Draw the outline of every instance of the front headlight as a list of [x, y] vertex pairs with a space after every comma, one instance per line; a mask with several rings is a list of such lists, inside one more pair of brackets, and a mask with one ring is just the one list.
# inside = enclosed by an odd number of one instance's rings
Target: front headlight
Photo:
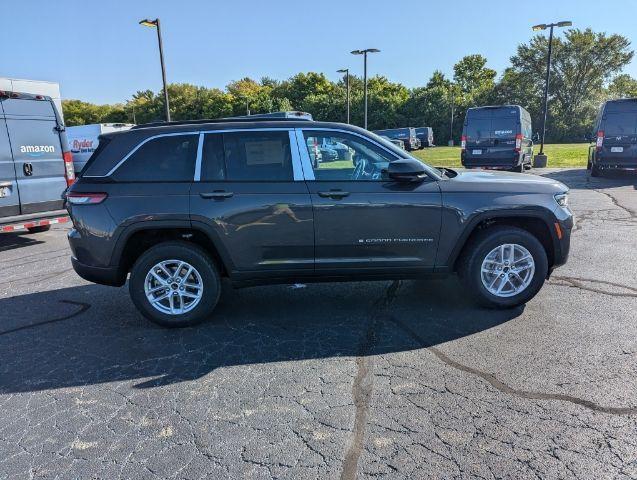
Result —
[[561, 194], [556, 194], [554, 197], [558, 205], [564, 208], [568, 207], [568, 193], [559, 193]]

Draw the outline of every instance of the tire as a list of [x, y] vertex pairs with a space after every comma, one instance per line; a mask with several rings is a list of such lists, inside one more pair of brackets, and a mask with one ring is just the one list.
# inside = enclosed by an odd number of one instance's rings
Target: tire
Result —
[[524, 173], [525, 171], [524, 163], [523, 162], [518, 165], [512, 168], [511, 171], [513, 172], [520, 173]]
[[[464, 288], [478, 304], [490, 308], [502, 309], [515, 307], [524, 304], [534, 297], [543, 285], [548, 272], [548, 261], [546, 252], [538, 239], [533, 235], [525, 230], [516, 227], [500, 226], [495, 226], [482, 231], [467, 244], [459, 260], [458, 269], [460, 280]], [[503, 244], [509, 245], [513, 244], [523, 249], [533, 257], [534, 270], [528, 269], [528, 284], [517, 293], [512, 292], [507, 296], [496, 295], [489, 291], [483, 280], [482, 265], [489, 254]], [[505, 280], [505, 287], [511, 290], [514, 285]], [[497, 275], [487, 274], [489, 283]], [[498, 287], [502, 280], [496, 280], [494, 288]], [[520, 271], [521, 276], [525, 276], [526, 271]], [[523, 287], [522, 282], [517, 287]], [[524, 262], [517, 265], [524, 266]], [[524, 258], [518, 255], [517, 259]], [[517, 280], [511, 275], [512, 280]]]
[[[211, 315], [219, 300], [221, 289], [221, 284], [218, 269], [209, 255], [201, 248], [191, 243], [179, 241], [172, 241], [159, 244], [151, 248], [139, 257], [132, 268], [129, 283], [129, 290], [132, 300], [136, 307], [146, 318], [159, 325], [166, 327], [176, 328], [194, 325], [206, 320]], [[162, 262], [175, 261], [165, 265], [164, 269], [177, 277], [176, 266], [171, 271], [171, 265], [179, 265], [174, 262], [185, 262], [194, 269], [181, 287], [176, 281], [167, 286], [164, 292], [160, 291], [157, 295], [167, 292], [177, 293], [176, 297], [173, 302], [175, 306], [182, 305], [184, 313], [172, 313], [160, 310], [160, 308], [172, 308], [173, 304], [166, 300], [159, 300], [157, 308], [152, 305], [146, 294], [147, 276], [153, 268]], [[195, 293], [199, 290], [184, 286], [186, 282], [191, 285], [201, 284], [202, 290], [199, 300], [193, 305], [194, 299], [184, 296], [189, 293]], [[156, 280], [149, 277], [150, 287], [159, 288], [163, 285]], [[163, 280], [168, 276], [155, 270]], [[179, 271], [186, 275], [187, 267], [183, 267]]]
[[591, 177], [600, 177], [602, 176], [602, 172], [601, 171], [595, 164], [591, 164], [591, 166], [590, 173]]
[[38, 226], [27, 228], [28, 233], [31, 234], [42, 233], [50, 230], [51, 226], [52, 225], [41, 225], [39, 226]]

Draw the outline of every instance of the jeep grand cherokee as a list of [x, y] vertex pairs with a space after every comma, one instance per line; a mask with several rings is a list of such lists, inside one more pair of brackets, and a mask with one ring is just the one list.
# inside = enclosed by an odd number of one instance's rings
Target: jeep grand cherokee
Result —
[[[373, 133], [350, 125], [289, 119], [271, 120], [246, 118], [141, 125], [130, 130], [101, 136], [99, 146], [76, 183], [67, 191], [67, 207], [74, 225], [68, 234], [75, 271], [88, 281], [115, 286], [124, 285], [130, 272], [129, 291], [136, 307], [149, 319], [164, 326], [192, 325], [209, 317], [220, 296], [220, 277], [227, 277], [235, 287], [268, 283], [415, 278], [431, 273], [458, 274], [468, 294], [487, 307], [505, 308], [525, 303], [537, 293], [552, 270], [567, 260], [573, 219], [567, 204], [567, 187], [556, 181], [530, 175], [494, 172], [458, 172], [430, 167]], [[346, 161], [312, 163], [308, 145], [339, 143], [350, 149]]]

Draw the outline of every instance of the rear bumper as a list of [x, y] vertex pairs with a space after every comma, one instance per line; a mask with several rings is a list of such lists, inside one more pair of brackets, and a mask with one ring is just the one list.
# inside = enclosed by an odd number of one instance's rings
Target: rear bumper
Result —
[[599, 160], [594, 163], [596, 167], [601, 170], [614, 170], [633, 171], [637, 171], [637, 159], [629, 161], [621, 162], [614, 161], [609, 159], [610, 160]]
[[97, 267], [84, 264], [80, 262], [74, 257], [72, 255], [71, 260], [73, 268], [78, 275], [84, 279], [91, 282], [111, 286], [122, 286], [125, 282], [125, 277], [121, 273], [117, 267]]

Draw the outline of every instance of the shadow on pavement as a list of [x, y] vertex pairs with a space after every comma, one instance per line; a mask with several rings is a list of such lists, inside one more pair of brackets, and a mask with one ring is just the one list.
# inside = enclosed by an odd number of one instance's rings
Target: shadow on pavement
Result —
[[589, 171], [585, 169], [566, 169], [542, 174], [542, 176], [560, 181], [573, 189], [597, 189], [614, 188], [626, 186], [633, 186], [637, 191], [637, 173], [628, 171], [626, 172], [610, 172], [601, 177], [591, 177]]
[[[234, 290], [226, 288], [214, 317], [207, 322], [192, 328], [173, 330], [156, 327], [138, 314], [129, 299], [127, 290], [89, 285], [0, 299], [0, 393], [26, 392], [113, 382], [131, 381], [134, 388], [147, 388], [200, 378], [218, 368], [278, 362], [379, 354], [420, 349], [470, 335], [499, 325], [521, 315], [523, 308], [504, 311], [481, 310], [464, 298], [455, 277], [446, 280], [328, 284], [316, 284], [303, 287], [273, 286]], [[395, 319], [417, 331], [427, 343], [415, 342], [412, 334], [400, 328]]]
[[0, 233], [0, 252], [44, 243], [44, 241], [37, 238], [37, 234], [28, 234], [26, 232], [22, 233]]

